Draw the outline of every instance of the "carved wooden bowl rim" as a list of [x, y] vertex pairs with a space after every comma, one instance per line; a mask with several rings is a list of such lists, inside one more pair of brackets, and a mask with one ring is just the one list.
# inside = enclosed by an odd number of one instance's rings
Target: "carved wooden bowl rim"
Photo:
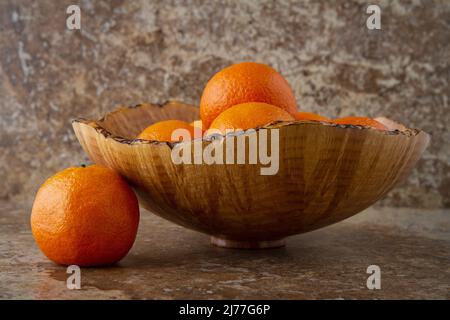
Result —
[[[169, 105], [179, 105], [184, 108], [198, 108], [192, 105], [187, 104], [174, 100], [169, 100], [161, 104], [157, 103], [142, 103], [130, 106], [121, 106], [111, 111], [106, 113], [98, 120], [92, 119], [88, 119], [80, 117], [72, 120], [72, 123], [81, 123], [91, 127], [106, 138], [112, 139], [120, 143], [131, 145], [136, 144], [148, 144], [173, 147], [177, 144], [184, 143], [192, 143], [199, 140], [210, 141], [215, 138], [218, 134], [206, 137], [194, 139], [190, 141], [173, 142], [169, 142], [153, 140], [133, 139], [120, 136], [113, 133], [100, 124], [108, 118], [118, 113], [127, 112], [130, 110], [138, 108], [155, 107], [164, 108]], [[421, 134], [430, 135], [422, 130], [413, 128], [407, 128], [404, 130], [392, 129], [394, 130], [385, 131], [366, 126], [345, 124], [338, 124], [330, 122], [306, 120], [296, 121], [277, 121], [261, 126], [254, 128], [255, 132], [263, 129], [282, 128], [288, 126], [303, 126], [307, 125], [332, 127], [349, 130], [369, 130], [381, 135], [392, 136], [401, 135], [412, 138]], [[243, 134], [243, 131], [239, 131], [222, 135], [226, 138], [236, 136]]]

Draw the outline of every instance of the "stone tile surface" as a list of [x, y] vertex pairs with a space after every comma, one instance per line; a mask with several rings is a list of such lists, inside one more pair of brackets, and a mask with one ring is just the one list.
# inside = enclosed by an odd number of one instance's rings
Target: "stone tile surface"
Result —
[[[40, 252], [32, 237], [28, 222], [30, 211], [29, 207], [2, 201], [0, 207], [0, 299], [361, 299], [450, 299], [450, 226], [440, 223], [427, 225], [425, 229], [411, 228], [403, 223], [394, 223], [398, 214], [395, 209], [371, 209], [361, 214], [369, 216], [361, 220], [351, 219], [317, 231], [289, 238], [285, 248], [260, 250], [238, 250], [218, 248], [210, 245], [207, 236], [182, 228], [155, 216], [143, 210], [137, 241], [127, 257], [115, 266], [106, 268], [82, 268], [81, 273], [81, 290], [67, 290], [66, 285], [66, 268], [52, 263]], [[381, 268], [381, 290], [370, 290], [366, 289], [367, 267], [374, 264]], [[436, 213], [414, 211], [417, 222]], [[381, 222], [380, 217], [391, 216], [390, 227]], [[438, 228], [441, 233], [432, 232]]]

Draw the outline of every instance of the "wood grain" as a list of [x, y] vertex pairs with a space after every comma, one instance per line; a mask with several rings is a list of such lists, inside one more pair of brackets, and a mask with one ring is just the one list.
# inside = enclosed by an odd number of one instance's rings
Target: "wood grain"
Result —
[[[288, 236], [320, 228], [345, 219], [363, 210], [378, 200], [409, 174], [428, 144], [429, 135], [419, 130], [409, 130], [385, 132], [357, 126], [336, 125], [310, 121], [277, 123], [267, 127], [280, 129], [280, 166], [277, 175], [265, 176], [260, 174], [261, 165], [174, 164], [171, 159], [171, 152], [174, 145], [170, 143], [133, 140], [142, 129], [154, 122], [165, 119], [178, 119], [190, 121], [198, 118], [198, 111], [196, 107], [177, 102], [169, 102], [163, 106], [144, 104], [129, 108], [119, 108], [98, 121], [79, 119], [72, 122], [75, 133], [82, 146], [93, 162], [113, 168], [125, 177], [136, 190], [142, 206], [160, 216], [183, 226], [214, 236], [213, 243], [224, 246], [240, 247], [264, 247], [280, 245], [280, 240]], [[204, 147], [212, 142], [203, 140], [199, 142]]]

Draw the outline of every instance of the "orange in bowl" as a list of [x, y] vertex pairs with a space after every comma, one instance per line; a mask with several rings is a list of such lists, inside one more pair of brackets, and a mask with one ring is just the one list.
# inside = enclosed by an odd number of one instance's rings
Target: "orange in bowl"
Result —
[[185, 140], [191, 140], [194, 135], [194, 127], [188, 123], [183, 121], [177, 120], [165, 120], [157, 122], [143, 130], [138, 136], [138, 139], [159, 141], [174, 142], [183, 140], [181, 136], [175, 139], [172, 139], [172, 135], [176, 129], [183, 129], [188, 131], [189, 137]]
[[243, 62], [228, 67], [215, 74], [208, 82], [202, 94], [200, 104], [200, 115], [206, 130], [217, 116], [229, 108], [236, 105], [248, 102], [260, 102], [270, 104], [283, 109], [291, 114], [297, 113], [297, 105], [296, 100], [291, 88], [285, 78], [272, 68], [264, 64], [252, 62]]
[[344, 117], [337, 119], [333, 120], [333, 123], [339, 124], [350, 125], [355, 125], [369, 127], [375, 128], [375, 129], [387, 131], [388, 129], [386, 126], [375, 120], [370, 118], [364, 117]]
[[298, 120], [307, 120], [320, 121], [329, 122], [332, 120], [330, 119], [322, 116], [315, 113], [309, 112], [297, 112], [295, 115], [295, 119]]
[[291, 121], [295, 120], [293, 116], [284, 110], [272, 105], [264, 103], [251, 102], [249, 103], [245, 103], [233, 106], [220, 114], [212, 123], [209, 129], [210, 132], [217, 131], [224, 133], [228, 130], [245, 130], [262, 126], [275, 121]]

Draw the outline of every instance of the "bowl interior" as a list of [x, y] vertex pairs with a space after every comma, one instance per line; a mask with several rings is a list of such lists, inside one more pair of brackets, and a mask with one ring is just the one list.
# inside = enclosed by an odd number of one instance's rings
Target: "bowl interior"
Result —
[[190, 122], [199, 119], [199, 110], [197, 107], [179, 102], [172, 101], [161, 105], [151, 104], [141, 104], [131, 107], [121, 107], [107, 114], [101, 119], [97, 121], [97, 124], [113, 135], [129, 139], [133, 139], [147, 127], [153, 123], [163, 120], [175, 119]]

